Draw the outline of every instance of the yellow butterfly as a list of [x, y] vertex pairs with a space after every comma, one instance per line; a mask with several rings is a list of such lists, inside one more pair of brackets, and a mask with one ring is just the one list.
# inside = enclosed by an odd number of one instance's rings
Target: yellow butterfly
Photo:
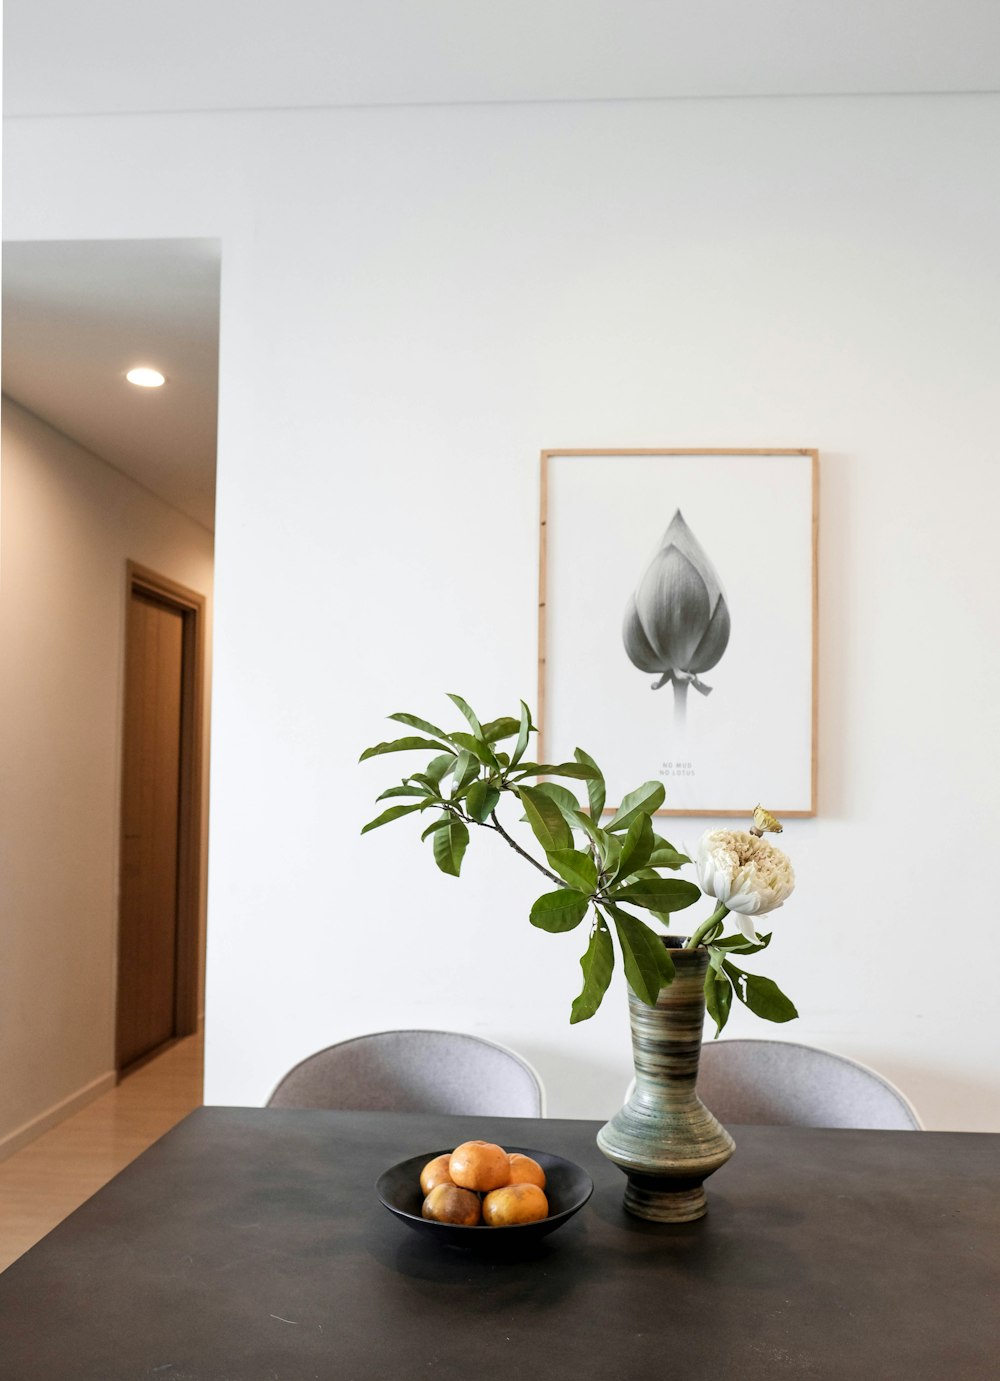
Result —
[[766, 832], [779, 833], [783, 832], [783, 826], [777, 818], [758, 804], [753, 810], [753, 826], [750, 832], [760, 837]]

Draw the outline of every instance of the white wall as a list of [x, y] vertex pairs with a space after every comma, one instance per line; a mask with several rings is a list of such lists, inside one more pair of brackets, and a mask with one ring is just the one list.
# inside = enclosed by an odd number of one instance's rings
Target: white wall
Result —
[[[362, 840], [357, 833], [392, 768], [355, 764], [360, 747], [384, 735], [380, 714], [403, 708], [435, 716], [455, 689], [493, 716], [534, 695], [538, 453], [543, 446], [818, 446], [822, 453], [820, 816], [787, 829], [800, 889], [778, 918], [769, 971], [797, 1000], [803, 1019], [777, 1033], [869, 1060], [901, 1084], [933, 1127], [1000, 1129], [1000, 1053], [992, 992], [990, 872], [998, 834], [995, 517], [1000, 499], [996, 444], [1000, 308], [1000, 98], [931, 97], [538, 105], [14, 121], [7, 137], [7, 233], [13, 237], [219, 235], [224, 243], [208, 1021], [208, 1098], [259, 1103], [287, 1065], [319, 1045], [366, 1030], [411, 1024], [470, 1029], [517, 1045], [542, 1069], [553, 1115], [602, 1116], [614, 1107], [630, 1070], [621, 982], [592, 1023], [567, 1026], [582, 938], [541, 935], [525, 919], [534, 884], [526, 869], [478, 838], [460, 883], [438, 874], [406, 821]], [[731, 1032], [771, 1035], [773, 1029], [740, 1017]]]
[[0, 788], [3, 918], [0, 927], [0, 1155], [7, 1152], [113, 1080], [118, 877], [119, 791], [127, 559], [131, 559], [211, 596], [212, 534], [6, 398], [2, 426], [2, 589], [0, 593]]

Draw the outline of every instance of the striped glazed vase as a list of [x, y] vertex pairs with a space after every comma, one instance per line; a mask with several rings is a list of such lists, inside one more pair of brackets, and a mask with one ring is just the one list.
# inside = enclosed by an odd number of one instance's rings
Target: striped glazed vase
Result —
[[635, 1072], [635, 1088], [627, 1103], [597, 1134], [599, 1150], [627, 1174], [624, 1208], [637, 1217], [675, 1224], [699, 1218], [707, 1211], [703, 1180], [727, 1161], [734, 1151], [734, 1140], [696, 1095], [696, 1085], [705, 1014], [704, 982], [708, 964], [706, 949], [687, 950], [679, 937], [664, 938], [675, 964], [674, 982], [661, 990], [656, 1007], [645, 1005], [630, 988], [628, 994]]

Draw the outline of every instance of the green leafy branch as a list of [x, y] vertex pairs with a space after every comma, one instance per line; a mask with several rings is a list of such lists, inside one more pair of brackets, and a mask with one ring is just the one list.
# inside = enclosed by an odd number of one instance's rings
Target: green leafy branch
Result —
[[[527, 705], [522, 700], [519, 715], [482, 723], [462, 696], [450, 695], [469, 728], [449, 731], [415, 715], [399, 712], [388, 718], [420, 733], [373, 745], [362, 753], [360, 761], [390, 753], [433, 750], [426, 767], [381, 793], [377, 800], [399, 800], [363, 827], [363, 834], [410, 814], [435, 811], [435, 817], [420, 836], [431, 840], [435, 864], [448, 875], [459, 876], [473, 827], [490, 830], [555, 885], [536, 899], [528, 915], [532, 924], [551, 933], [571, 932], [590, 916], [589, 941], [581, 960], [583, 988], [571, 1007], [571, 1023], [587, 1019], [597, 1011], [613, 974], [616, 936], [626, 977], [641, 1001], [654, 1006], [661, 988], [673, 981], [674, 965], [660, 934], [635, 913], [636, 909], [669, 926], [671, 915], [693, 904], [703, 894], [693, 882], [660, 875], [660, 870], [675, 871], [691, 861], [654, 830], [652, 818], [665, 799], [663, 783], [648, 781], [626, 796], [610, 821], [603, 825], [607, 787], [599, 766], [579, 747], [572, 762], [544, 763], [524, 760], [532, 734], [537, 732]], [[738, 947], [720, 939], [711, 952], [709, 1009], [721, 1030], [734, 992], [756, 1011], [766, 1004], [757, 985], [769, 983], [742, 973], [725, 957], [716, 964], [715, 953], [739, 952]], [[546, 861], [542, 863], [513, 838], [498, 818], [497, 809], [504, 795], [515, 797]], [[695, 932], [692, 945], [717, 936], [726, 910], [722, 908]], [[585, 782], [587, 794], [585, 808], [570, 789], [550, 777]]]
[[798, 1012], [791, 1000], [769, 978], [748, 973], [732, 962], [732, 955], [756, 954], [767, 948], [771, 939], [771, 933], [762, 936], [756, 944], [739, 933], [714, 939], [707, 945], [710, 960], [705, 982], [706, 1009], [716, 1025], [715, 1037], [719, 1035], [729, 1019], [734, 994], [757, 1016], [776, 1023], [783, 1023], [798, 1017]]

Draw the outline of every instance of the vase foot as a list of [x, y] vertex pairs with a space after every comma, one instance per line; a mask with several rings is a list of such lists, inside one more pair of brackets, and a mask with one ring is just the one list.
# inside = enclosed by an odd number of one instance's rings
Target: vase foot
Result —
[[652, 1221], [664, 1223], [679, 1223], [693, 1221], [705, 1215], [708, 1207], [702, 1182], [674, 1188], [657, 1187], [655, 1182], [646, 1176], [636, 1177], [629, 1175], [624, 1198], [624, 1209], [634, 1216]]

